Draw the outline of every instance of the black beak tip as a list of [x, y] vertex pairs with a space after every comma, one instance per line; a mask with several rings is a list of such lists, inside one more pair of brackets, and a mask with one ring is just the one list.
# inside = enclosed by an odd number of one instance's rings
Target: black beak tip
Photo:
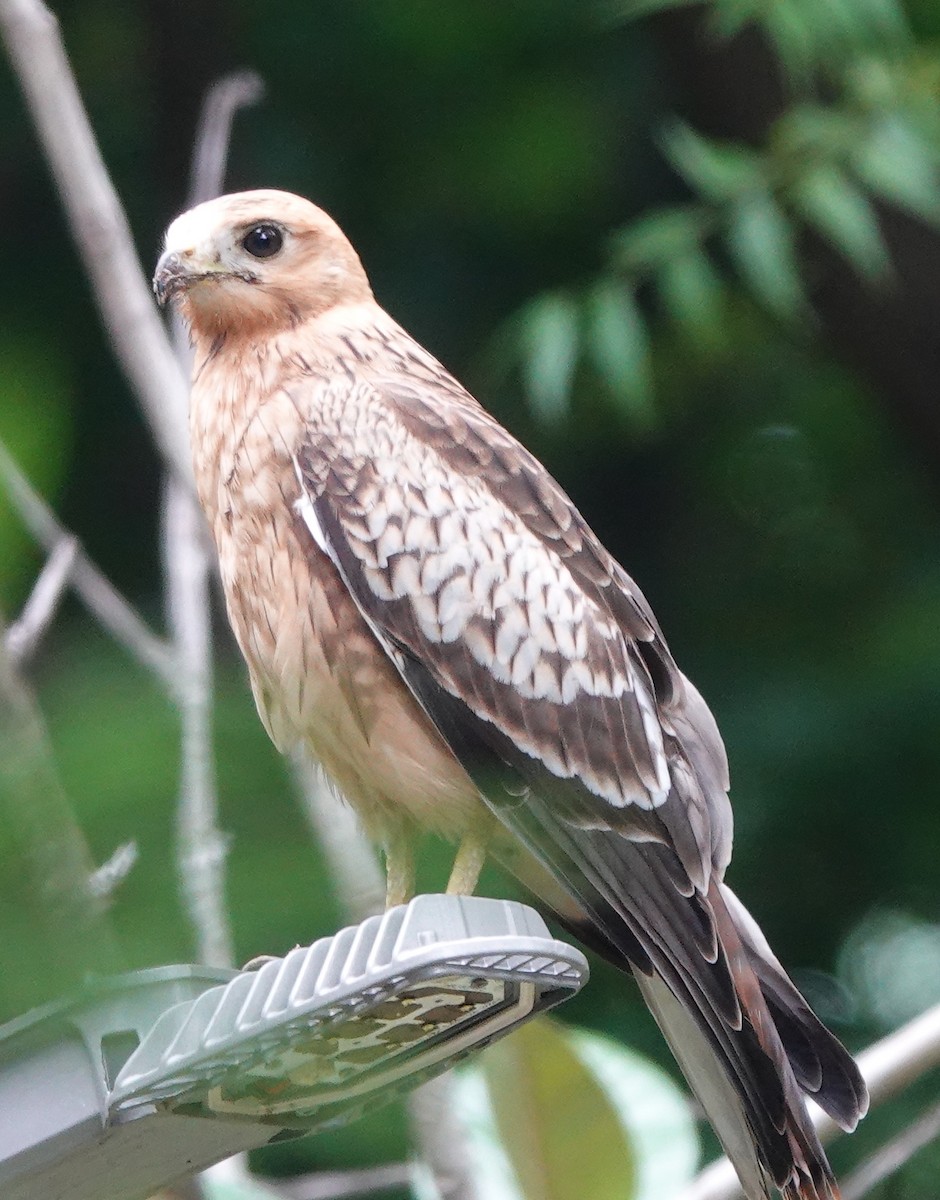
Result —
[[186, 279], [186, 272], [183, 262], [177, 254], [163, 256], [158, 263], [152, 284], [157, 303], [162, 309], [175, 293], [185, 287]]

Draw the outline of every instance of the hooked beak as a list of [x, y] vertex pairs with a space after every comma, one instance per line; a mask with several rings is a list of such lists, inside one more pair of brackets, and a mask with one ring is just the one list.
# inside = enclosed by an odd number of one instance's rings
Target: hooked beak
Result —
[[193, 258], [190, 252], [165, 251], [158, 262], [153, 280], [153, 288], [158, 304], [162, 307], [176, 295], [203, 281], [217, 281], [236, 279], [249, 284], [259, 283], [257, 275], [249, 271], [230, 270], [218, 263], [208, 263]]
[[205, 273], [194, 273], [191, 268], [177, 252], [165, 252], [159, 259], [153, 281], [153, 289], [159, 306], [163, 307], [176, 294], [187, 289], [197, 278], [204, 277]]

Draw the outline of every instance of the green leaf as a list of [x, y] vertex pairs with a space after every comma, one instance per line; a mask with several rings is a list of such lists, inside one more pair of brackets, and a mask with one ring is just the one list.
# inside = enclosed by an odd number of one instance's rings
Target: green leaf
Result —
[[786, 215], [769, 191], [758, 191], [742, 199], [733, 207], [728, 237], [728, 246], [741, 275], [761, 300], [772, 310], [787, 320], [793, 320], [802, 314], [806, 307], [795, 254], [793, 228]]
[[770, 141], [772, 156], [777, 163], [786, 158], [795, 159], [798, 168], [804, 168], [808, 155], [829, 159], [846, 155], [858, 141], [860, 130], [858, 114], [823, 105], [806, 103], [795, 105], [784, 113], [774, 124]]
[[863, 183], [881, 197], [932, 222], [940, 221], [940, 180], [938, 176], [935, 152], [899, 117], [887, 117], [878, 123], [869, 137], [859, 144], [852, 155], [851, 164]]
[[887, 58], [890, 53], [907, 50], [913, 40], [904, 9], [894, 0], [826, 0], [826, 4], [839, 25], [839, 31], [848, 45], [857, 53], [866, 49], [874, 51], [882, 58]]
[[[485, 1052], [477, 1064], [456, 1074], [456, 1091], [461, 1113], [469, 1128], [480, 1193], [490, 1200], [661, 1200], [677, 1194], [695, 1175], [700, 1151], [693, 1114], [685, 1095], [662, 1071], [613, 1039], [541, 1018]], [[513, 1171], [518, 1156], [523, 1160], [520, 1171]]]
[[708, 232], [709, 216], [700, 205], [675, 205], [661, 208], [636, 220], [615, 235], [612, 246], [612, 256], [617, 265], [627, 272], [641, 272], [656, 268], [669, 259], [686, 253], [701, 242]]
[[556, 1024], [543, 1020], [530, 1023], [488, 1050], [483, 1057], [483, 1068], [499, 1137], [508, 1155], [524, 1200], [624, 1200], [635, 1195], [636, 1165], [631, 1139], [608, 1096], [576, 1052], [569, 1037]]
[[592, 363], [612, 392], [623, 404], [634, 425], [643, 431], [651, 428], [655, 420], [652, 402], [652, 378], [646, 323], [628, 286], [612, 280], [603, 280], [588, 295], [587, 310], [586, 347]]
[[579, 350], [579, 316], [577, 304], [568, 293], [557, 292], [544, 295], [529, 303], [520, 315], [523, 362], [523, 378], [526, 394], [534, 410], [547, 422], [556, 422], [567, 412], [571, 386]]
[[657, 276], [657, 288], [664, 308], [685, 333], [702, 346], [713, 347], [721, 343], [724, 337], [721, 322], [724, 309], [724, 286], [705, 251], [696, 250], [666, 262]]
[[761, 17], [761, 24], [788, 71], [802, 84], [808, 81], [812, 67], [823, 57], [823, 47], [828, 45], [825, 28], [820, 19], [820, 7], [826, 0], [814, 0], [814, 6], [805, 6], [792, 0], [773, 0], [769, 5], [765, 5]]
[[759, 185], [765, 176], [765, 167], [761, 158], [756, 152], [742, 144], [709, 140], [685, 124], [676, 121], [663, 132], [664, 151], [678, 171], [702, 193], [712, 199], [727, 200]]
[[790, 192], [795, 208], [808, 224], [834, 245], [862, 273], [871, 278], [883, 278], [890, 266], [890, 257], [879, 228], [876, 215], [870, 201], [842, 170], [830, 163], [814, 169], [795, 183]]
[[676, 1195], [694, 1178], [698, 1168], [701, 1150], [692, 1107], [685, 1093], [663, 1072], [650, 1062], [613, 1039], [593, 1032], [575, 1029], [568, 1031], [574, 1050], [604, 1090], [631, 1134], [638, 1165], [638, 1174], [635, 1200], [657, 1200]]

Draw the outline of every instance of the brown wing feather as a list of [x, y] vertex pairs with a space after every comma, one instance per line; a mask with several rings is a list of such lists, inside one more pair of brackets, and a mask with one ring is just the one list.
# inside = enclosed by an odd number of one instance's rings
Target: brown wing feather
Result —
[[[611, 809], [654, 809], [666, 799], [670, 786], [654, 684], [635, 637], [607, 602], [614, 593], [610, 572], [602, 573], [598, 551], [579, 535], [574, 549], [575, 510], [566, 508], [567, 541], [559, 521], [536, 531], [500, 494], [501, 476], [491, 483], [477, 457], [477, 472], [457, 471], [436, 445], [421, 441], [397, 421], [387, 459], [365, 449], [359, 456], [321, 437], [297, 457], [310, 503], [334, 525], [334, 552], [346, 555], [345, 570], [357, 579], [354, 592], [395, 640], [429, 663], [452, 693], [467, 699], [477, 715], [510, 732], [518, 745], [561, 777], [579, 778], [596, 801], [581, 814], [586, 820], [614, 820]], [[630, 606], [635, 631], [656, 645], [657, 657], [679, 678], [664, 643], [637, 606]], [[590, 563], [595, 582], [585, 576], [584, 563]]]
[[[787, 1197], [815, 1200], [837, 1194], [755, 969], [754, 948], [745, 946], [718, 888], [730, 853], [731, 827], [725, 755], [713, 719], [696, 691], [677, 669], [642, 593], [602, 547], [549, 474], [470, 399], [450, 391], [433, 409], [433, 394], [398, 384], [360, 386], [342, 397], [344, 436], [318, 436], [297, 455], [302, 513], [400, 673], [503, 822], [525, 841], [610, 944], [638, 971], [661, 977], [702, 1034], [705, 1050], [733, 1084], [762, 1165], [741, 1164], [751, 1183], [765, 1171]], [[739, 1150], [738, 1117], [716, 1121], [729, 1152]], [[773, 1004], [784, 992], [765, 970]], [[817, 1085], [803, 1053], [802, 1082]], [[844, 1052], [841, 1067], [851, 1081], [854, 1066]], [[844, 1109], [844, 1094], [830, 1107]]]

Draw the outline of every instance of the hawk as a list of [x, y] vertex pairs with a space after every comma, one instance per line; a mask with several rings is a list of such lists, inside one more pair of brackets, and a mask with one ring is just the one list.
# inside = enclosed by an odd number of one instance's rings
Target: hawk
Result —
[[866, 1087], [852, 1058], [812, 1013], [742, 904], [723, 882], [733, 840], [726, 755], [714, 719], [698, 691], [678, 669], [644, 595], [602, 545], [556, 481], [442, 366], [377, 304], [358, 256], [335, 222], [309, 201], [279, 191], [259, 190], [221, 197], [187, 211], [170, 225], [155, 278], [157, 298], [174, 301], [191, 331], [194, 353], [190, 424], [196, 486], [217, 548], [227, 608], [265, 728], [282, 752], [301, 747], [315, 758], [386, 852], [389, 905], [410, 898], [416, 835], [430, 829], [457, 846], [449, 891], [472, 893], [486, 853], [500, 859], [588, 945], [633, 976], [753, 1200], [777, 1187], [787, 1200], [833, 1200], [839, 1192], [802, 1100], [808, 1093], [844, 1128], [851, 1129], [867, 1107]]

